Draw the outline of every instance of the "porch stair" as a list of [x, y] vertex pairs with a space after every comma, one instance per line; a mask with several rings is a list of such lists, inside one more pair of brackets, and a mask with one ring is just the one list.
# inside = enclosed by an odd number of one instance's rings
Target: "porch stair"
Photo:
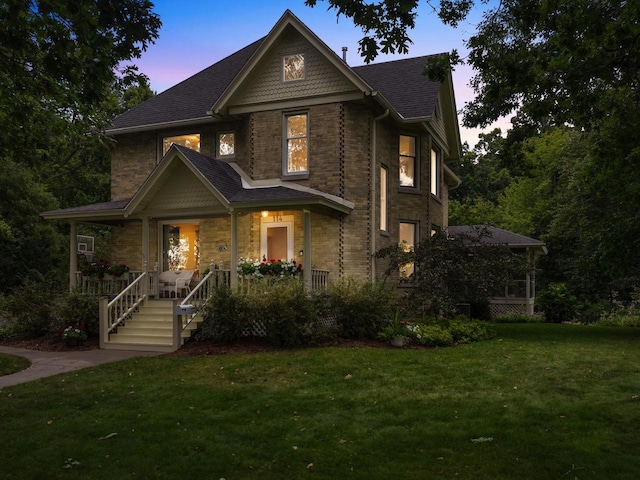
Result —
[[[168, 299], [150, 299], [122, 326], [118, 327], [117, 332], [110, 335], [109, 341], [104, 344], [104, 349], [132, 350], [145, 351], [170, 352], [174, 351], [173, 344], [173, 309], [176, 301]], [[198, 326], [198, 322], [193, 321], [182, 332], [182, 345], [187, 340]]]

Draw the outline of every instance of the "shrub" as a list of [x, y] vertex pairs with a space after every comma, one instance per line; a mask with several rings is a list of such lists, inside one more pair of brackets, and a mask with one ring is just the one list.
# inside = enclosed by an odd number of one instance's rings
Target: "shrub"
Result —
[[562, 283], [551, 283], [543, 293], [538, 298], [540, 307], [544, 312], [546, 322], [555, 323], [569, 322], [573, 320], [576, 314], [577, 304], [577, 299], [569, 290], [566, 284]]
[[494, 320], [497, 323], [539, 323], [544, 321], [544, 317], [535, 315], [519, 314], [508, 314], [506, 315], [497, 316]]
[[203, 310], [203, 315], [204, 321], [197, 332], [195, 338], [200, 340], [212, 338], [211, 339], [230, 342], [238, 340], [241, 336], [243, 331], [249, 324], [250, 312], [250, 307], [247, 303], [245, 295], [238, 294], [234, 294], [230, 288], [226, 286], [220, 286], [214, 290]]
[[13, 336], [21, 338], [36, 338], [44, 336], [52, 330], [54, 316], [54, 307], [56, 295], [60, 291], [50, 284], [43, 282], [26, 281], [22, 286], [15, 289], [12, 293], [6, 300], [6, 307], [9, 311], [10, 315], [15, 318], [15, 322], [11, 327]]
[[386, 326], [394, 308], [394, 292], [381, 282], [362, 281], [354, 278], [343, 278], [331, 284], [327, 292], [330, 311], [334, 314], [339, 330], [339, 335], [346, 338], [375, 338], [382, 329]]
[[65, 327], [71, 325], [84, 325], [85, 333], [90, 337], [98, 337], [99, 333], [99, 302], [97, 296], [82, 293], [76, 290], [62, 295], [61, 296], [55, 306], [54, 313], [55, 320], [57, 321], [59, 330]]
[[312, 342], [323, 333], [316, 321], [317, 315], [315, 305], [307, 295], [301, 282], [295, 279], [281, 279], [262, 286], [256, 282], [251, 292], [233, 292], [227, 287], [217, 288], [204, 309], [203, 315], [205, 320], [196, 335], [197, 339], [209, 338], [229, 342], [238, 340], [242, 335], [256, 334], [264, 332], [269, 342], [278, 347], [290, 347]]
[[454, 341], [452, 334], [445, 328], [438, 325], [417, 324], [413, 324], [406, 327], [410, 332], [410, 338], [418, 344], [431, 347], [445, 346], [449, 346], [453, 345]]
[[490, 335], [486, 324], [478, 321], [469, 320], [464, 317], [458, 317], [450, 321], [447, 330], [451, 333], [454, 343], [469, 343], [490, 338]]
[[266, 336], [270, 343], [279, 347], [290, 347], [300, 345], [309, 341], [314, 336], [316, 323], [315, 310], [310, 300], [307, 296], [302, 282], [294, 279], [290, 280], [281, 279], [280, 281], [270, 284], [267, 296], [251, 294], [251, 303], [253, 310], [253, 316], [256, 321], [262, 321], [266, 329]]

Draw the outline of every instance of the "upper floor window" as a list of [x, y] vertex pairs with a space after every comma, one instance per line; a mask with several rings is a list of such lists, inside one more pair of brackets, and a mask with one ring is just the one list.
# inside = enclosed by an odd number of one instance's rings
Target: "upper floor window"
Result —
[[417, 187], [416, 141], [416, 137], [410, 136], [400, 135], [399, 140], [399, 178], [401, 187]]
[[387, 202], [388, 174], [388, 169], [384, 166], [380, 168], [380, 230], [384, 231], [388, 231], [387, 218], [387, 206], [388, 206]]
[[189, 134], [174, 136], [163, 137], [162, 142], [162, 151], [163, 157], [167, 152], [173, 143], [178, 144], [196, 151], [200, 151], [200, 133], [192, 133], [194, 134]]
[[218, 133], [217, 138], [217, 157], [231, 157], [235, 156], [235, 132], [225, 132], [223, 133]]
[[297, 54], [293, 55], [287, 55], [283, 57], [283, 81], [287, 82], [290, 81], [303, 80], [305, 77], [305, 59], [303, 54]]
[[431, 194], [439, 197], [441, 192], [440, 191], [441, 186], [440, 183], [440, 152], [434, 149], [431, 149], [430, 159], [431, 181]]
[[285, 174], [306, 173], [308, 170], [308, 113], [288, 115], [285, 118], [286, 128], [285, 151]]

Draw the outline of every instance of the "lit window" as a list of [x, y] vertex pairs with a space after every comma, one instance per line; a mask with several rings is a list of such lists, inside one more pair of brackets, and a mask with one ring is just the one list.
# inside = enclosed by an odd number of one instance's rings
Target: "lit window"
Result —
[[[401, 222], [399, 230], [399, 246], [406, 252], [412, 252], [415, 246], [417, 235], [417, 223], [411, 222]], [[414, 263], [408, 263], [400, 267], [400, 278], [405, 280], [410, 278], [414, 274], [415, 268]]]
[[178, 144], [196, 151], [200, 152], [200, 134], [184, 134], [186, 135], [172, 136], [163, 138], [163, 157], [167, 152], [173, 143]]
[[286, 116], [286, 145], [285, 174], [308, 172], [308, 114], [296, 114]]
[[416, 138], [414, 137], [401, 135], [399, 138], [399, 172], [400, 186], [407, 187], [416, 187]]
[[219, 133], [217, 139], [217, 157], [231, 157], [235, 155], [235, 133], [231, 132], [227, 132], [225, 133]]
[[387, 185], [388, 187], [387, 178], [388, 173], [386, 167], [381, 167], [380, 170], [380, 230], [386, 231], [388, 230], [387, 221]]
[[303, 54], [297, 54], [293, 55], [288, 55], [283, 57], [283, 80], [286, 82], [290, 81], [303, 80], [305, 77], [305, 60]]
[[431, 193], [436, 196], [440, 197], [440, 156], [438, 151], [432, 149], [430, 157], [431, 183]]

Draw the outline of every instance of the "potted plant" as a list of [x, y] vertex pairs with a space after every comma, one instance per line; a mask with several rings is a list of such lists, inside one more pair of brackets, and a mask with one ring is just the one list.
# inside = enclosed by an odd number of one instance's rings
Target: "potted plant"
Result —
[[62, 332], [62, 338], [68, 346], [78, 346], [82, 344], [88, 337], [83, 323], [76, 323], [75, 325], [71, 325], [66, 327]]
[[129, 272], [129, 267], [128, 267], [124, 264], [115, 264], [111, 266], [107, 269], [106, 273], [114, 277], [118, 278], [122, 276], [126, 273]]
[[393, 318], [389, 320], [389, 326], [382, 330], [378, 336], [378, 338], [390, 342], [392, 346], [399, 347], [403, 347], [410, 341], [412, 332], [407, 328], [408, 323], [402, 320], [403, 316], [401, 310], [397, 309]]

